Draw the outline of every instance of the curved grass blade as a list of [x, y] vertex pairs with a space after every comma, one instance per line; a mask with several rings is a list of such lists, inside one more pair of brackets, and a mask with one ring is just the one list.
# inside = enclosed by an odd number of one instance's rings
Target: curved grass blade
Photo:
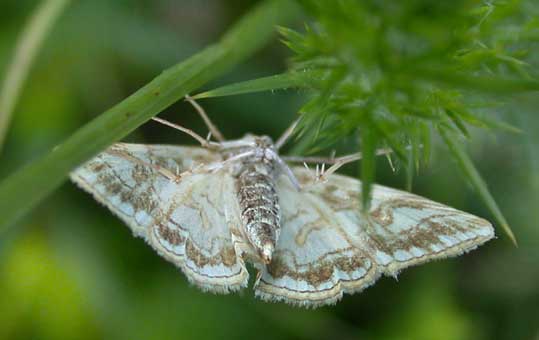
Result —
[[361, 177], [362, 183], [361, 196], [363, 212], [368, 212], [370, 207], [372, 186], [374, 180], [376, 169], [376, 138], [377, 136], [373, 129], [368, 127], [371, 124], [367, 124], [365, 129], [360, 131], [361, 137], [361, 148], [362, 152], [361, 167]]
[[161, 111], [210, 80], [222, 74], [245, 59], [263, 45], [273, 35], [275, 26], [295, 17], [299, 12], [296, 3], [284, 0], [268, 0], [259, 4], [230, 29], [219, 42], [206, 48], [188, 59], [168, 69], [135, 93], [99, 116], [78, 130], [63, 143], [47, 154], [20, 170], [0, 183], [0, 230], [5, 229], [13, 224], [42, 200], [65, 180], [70, 171], [111, 144], [119, 140]]
[[[195, 99], [200, 99], [236, 95], [291, 88], [309, 88], [309, 79], [316, 77], [320, 77], [320, 70], [306, 70], [303, 72], [289, 72], [250, 80], [226, 85], [191, 96]], [[539, 81], [533, 80], [512, 79], [503, 77], [471, 76], [451, 73], [451, 74], [442, 73], [426, 69], [419, 72], [420, 77], [426, 78], [432, 81], [447, 83], [452, 85], [457, 84], [475, 90], [493, 93], [518, 93], [532, 91], [539, 91]], [[481, 123], [489, 125], [495, 125], [500, 128], [515, 132], [518, 132], [515, 128], [503, 123], [498, 123], [484, 119]], [[481, 121], [476, 116], [476, 121]]]
[[518, 93], [539, 91], [539, 81], [534, 79], [521, 79], [498, 76], [487, 76], [483, 75], [479, 76], [468, 75], [463, 73], [444, 70], [441, 67], [437, 68], [414, 67], [406, 72], [409, 76], [415, 79], [420, 78], [435, 82], [458, 86], [462, 88], [467, 88], [488, 93], [498, 93], [504, 95], [514, 93]]
[[69, 2], [69, 0], [44, 0], [34, 11], [18, 40], [12, 60], [7, 69], [5, 77], [0, 90], [0, 153], [8, 129], [12, 114], [14, 110], [24, 84], [34, 60], [44, 41], [57, 19]]
[[297, 74], [293, 73], [284, 73], [275, 75], [231, 84], [194, 95], [193, 98], [197, 99], [227, 96], [259, 92], [271, 90], [284, 89], [296, 87], [301, 87], [303, 82]]
[[458, 136], [447, 128], [442, 126], [438, 128], [438, 130], [453, 156], [457, 161], [459, 166], [463, 172], [467, 179], [469, 179], [472, 185], [488, 208], [493, 214], [495, 218], [507, 235], [516, 246], [517, 242], [515, 236], [502, 213], [484, 181], [460, 143], [458, 141]]

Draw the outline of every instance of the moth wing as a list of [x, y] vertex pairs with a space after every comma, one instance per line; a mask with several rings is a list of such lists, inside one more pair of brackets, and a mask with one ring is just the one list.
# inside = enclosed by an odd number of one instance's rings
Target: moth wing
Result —
[[[357, 237], [369, 250], [383, 274], [394, 276], [404, 268], [437, 259], [456, 256], [473, 249], [494, 237], [493, 227], [487, 220], [410, 193], [374, 184], [370, 212], [367, 219], [360, 211], [360, 196], [361, 184], [358, 180], [345, 176], [332, 174], [327, 182], [311, 185], [309, 190], [319, 195], [340, 218], [347, 221], [349, 233], [355, 233]], [[312, 177], [306, 169], [298, 168], [294, 170], [302, 183], [312, 183]]]
[[255, 288], [255, 295], [265, 300], [274, 301], [282, 301], [296, 305], [311, 307], [335, 303], [342, 297], [343, 293], [351, 293], [359, 291], [373, 283], [379, 275], [375, 262], [362, 246], [349, 231], [348, 222], [338, 215], [331, 205], [320, 196], [317, 191], [297, 191], [283, 175], [276, 184], [281, 208], [282, 227], [280, 236], [270, 264], [261, 269], [260, 276]]
[[143, 145], [118, 143], [112, 146], [107, 150], [74, 171], [71, 175], [72, 180], [95, 197], [97, 201], [105, 205], [131, 228], [135, 235], [143, 238], [162, 256], [180, 268], [191, 282], [205, 290], [224, 293], [247, 286], [248, 274], [243, 262], [235, 248], [232, 233], [237, 226], [237, 202], [226, 197], [231, 196], [234, 189], [233, 179], [224, 172], [192, 174], [183, 177], [176, 183], [163, 174], [163, 170], [170, 174], [182, 173], [202, 163], [206, 164], [220, 160], [220, 156], [202, 148], [155, 145]]

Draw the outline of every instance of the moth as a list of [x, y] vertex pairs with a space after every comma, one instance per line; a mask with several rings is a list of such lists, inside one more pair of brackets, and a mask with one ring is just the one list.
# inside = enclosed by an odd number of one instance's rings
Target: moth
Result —
[[409, 193], [374, 184], [370, 209], [367, 214], [360, 212], [360, 180], [336, 174], [335, 170], [344, 164], [359, 159], [357, 155], [321, 160], [333, 165], [326, 170], [323, 166], [315, 171], [291, 164], [299, 162], [320, 162], [317, 158], [280, 156], [278, 152], [292, 133], [294, 124], [274, 143], [270, 137], [249, 135], [241, 139], [226, 141], [199, 105], [193, 102], [217, 142], [203, 138], [190, 130], [158, 118], [153, 119], [192, 135], [200, 143], [201, 147], [118, 143], [74, 171], [70, 178], [107, 207], [130, 227], [135, 236], [141, 237], [163, 257], [180, 268], [191, 283], [208, 292], [225, 293], [237, 291], [247, 286], [249, 277], [246, 262], [251, 262], [257, 271], [254, 287], [254, 295], [268, 301], [283, 301], [297, 306], [314, 307], [335, 303], [345, 294], [358, 292], [371, 285], [382, 275], [395, 276], [404, 268], [437, 259], [456, 256], [473, 249], [494, 237], [493, 227], [488, 221], [472, 215]]

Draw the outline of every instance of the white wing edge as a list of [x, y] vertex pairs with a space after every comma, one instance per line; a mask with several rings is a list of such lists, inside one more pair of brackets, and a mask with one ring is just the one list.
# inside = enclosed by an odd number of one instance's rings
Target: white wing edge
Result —
[[474, 238], [462, 241], [450, 247], [446, 248], [439, 252], [420, 257], [412, 258], [406, 261], [396, 262], [392, 262], [387, 265], [378, 264], [382, 268], [386, 276], [397, 278], [401, 271], [408, 268], [424, 264], [428, 262], [436, 261], [450, 258], [454, 258], [472, 251], [486, 243], [488, 241], [496, 237], [493, 226], [489, 224], [490, 233], [487, 235], [479, 235]]
[[255, 291], [255, 297], [259, 298], [267, 302], [283, 302], [293, 306], [312, 309], [324, 306], [334, 305], [344, 297], [344, 294], [352, 294], [359, 293], [376, 283], [382, 273], [376, 270], [376, 264], [374, 264], [366, 275], [358, 279], [350, 281], [339, 279], [337, 284], [327, 290], [301, 294], [301, 297], [294, 297], [294, 294], [288, 289], [267, 284], [257, 285]]

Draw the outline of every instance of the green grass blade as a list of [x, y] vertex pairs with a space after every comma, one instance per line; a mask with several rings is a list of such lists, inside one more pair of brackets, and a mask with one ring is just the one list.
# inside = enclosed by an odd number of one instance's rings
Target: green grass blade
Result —
[[235, 83], [216, 88], [193, 96], [194, 99], [199, 99], [206, 98], [227, 96], [252, 93], [273, 90], [290, 88], [299, 86], [298, 77], [290, 73], [285, 73], [276, 75]]
[[498, 76], [487, 76], [485, 75], [475, 76], [458, 72], [444, 70], [441, 68], [425, 68], [417, 67], [405, 72], [414, 79], [421, 78], [436, 82], [448, 84], [479, 91], [490, 93], [508, 94], [539, 91], [539, 80], [531, 79], [510, 78]]
[[422, 161], [424, 165], [425, 164], [429, 164], [430, 163], [432, 138], [431, 135], [431, 130], [430, 126], [424, 123], [421, 123], [419, 127], [419, 136], [421, 151], [420, 161]]
[[361, 174], [362, 186], [361, 195], [363, 212], [368, 212], [370, 207], [372, 185], [374, 181], [376, 160], [376, 135], [373, 129], [368, 126], [360, 132], [361, 136], [361, 150], [362, 154], [361, 165]]
[[61, 184], [66, 178], [69, 172], [111, 144], [119, 140], [161, 111], [208, 81], [215, 78], [239, 63], [267, 42], [274, 32], [275, 26], [295, 17], [299, 12], [294, 2], [283, 0], [269, 0], [259, 4], [232, 27], [219, 42], [206, 48], [197, 54], [165, 71], [145, 86], [126, 99], [102, 114], [81, 128], [54, 150], [28, 165], [0, 183], [0, 231], [13, 224]]
[[[453, 85], [461, 86], [470, 89], [490, 93], [499, 93], [503, 94], [520, 93], [539, 91], [539, 81], [532, 79], [520, 79], [497, 76], [472, 76], [456, 72], [445, 72], [428, 68], [412, 68], [414, 69], [404, 71], [403, 75], [411, 75], [431, 81]], [[197, 99], [242, 94], [295, 87], [306, 88], [310, 86], [310, 79], [319, 79], [322, 71], [314, 69], [297, 72], [290, 72], [227, 85], [198, 94], [193, 98]]]
[[416, 159], [414, 155], [414, 150], [411, 148], [408, 153], [409, 153], [405, 170], [405, 186], [406, 190], [411, 192], [413, 187], [413, 183], [415, 171], [416, 171], [415, 162]]
[[487, 185], [484, 181], [471, 160], [462, 146], [457, 140], [458, 136], [445, 128], [442, 127], [438, 129], [444, 141], [447, 145], [467, 179], [469, 179], [473, 187], [478, 193], [483, 201], [491, 211], [495, 218], [507, 235], [516, 246], [517, 244], [516, 239], [511, 229], [493, 197], [489, 191]]
[[12, 60], [7, 69], [5, 78], [0, 89], [0, 153], [11, 119], [12, 115], [30, 69], [37, 54], [45, 39], [59, 16], [70, 0], [43, 0], [39, 6], [35, 9], [18, 40]]

